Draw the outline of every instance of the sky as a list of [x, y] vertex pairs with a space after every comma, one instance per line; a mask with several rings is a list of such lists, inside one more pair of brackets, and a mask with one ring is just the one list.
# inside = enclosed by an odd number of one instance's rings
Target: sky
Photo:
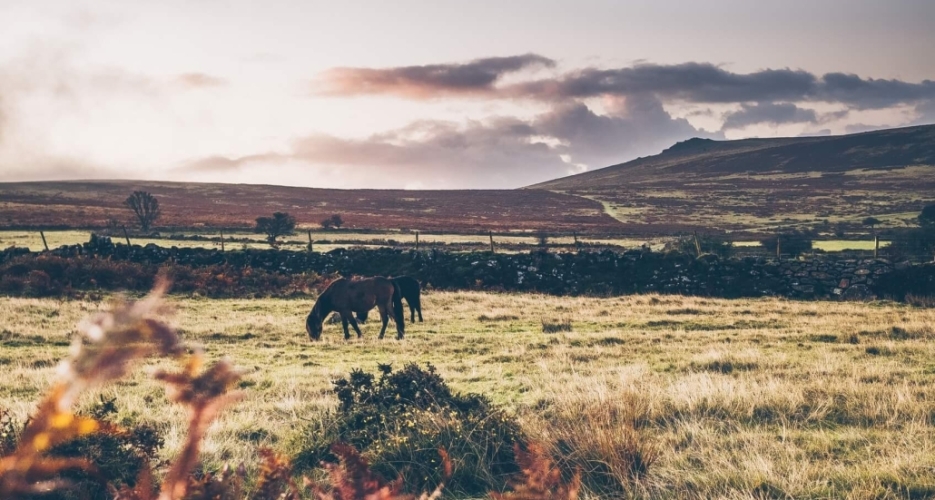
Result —
[[833, 0], [579, 1], [529, 0], [459, 2], [436, 0], [357, 1], [117, 0], [0, 0], [0, 182], [39, 180], [130, 179], [248, 183], [337, 188], [469, 189], [515, 188], [656, 154], [680, 140], [839, 134], [935, 122], [934, 2], [930, 0]]

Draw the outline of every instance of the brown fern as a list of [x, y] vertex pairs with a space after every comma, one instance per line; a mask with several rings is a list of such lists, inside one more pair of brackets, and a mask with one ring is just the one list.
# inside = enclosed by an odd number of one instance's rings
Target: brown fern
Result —
[[[335, 443], [330, 449], [340, 459], [338, 464], [323, 464], [329, 473], [330, 484], [324, 486], [306, 481], [313, 493], [318, 500], [435, 500], [440, 497], [444, 484], [439, 484], [432, 493], [424, 493], [419, 496], [401, 493], [403, 483], [400, 477], [392, 482], [387, 482], [370, 470], [368, 462], [354, 447], [344, 443]], [[439, 448], [444, 470], [444, 478], [451, 476], [451, 463], [447, 453]]]
[[516, 459], [521, 470], [517, 477], [510, 481], [511, 491], [503, 493], [490, 492], [489, 495], [495, 500], [577, 500], [580, 484], [580, 472], [576, 471], [570, 482], [564, 484], [560, 469], [554, 467], [551, 459], [542, 446], [530, 443], [525, 451], [517, 444], [514, 448]]

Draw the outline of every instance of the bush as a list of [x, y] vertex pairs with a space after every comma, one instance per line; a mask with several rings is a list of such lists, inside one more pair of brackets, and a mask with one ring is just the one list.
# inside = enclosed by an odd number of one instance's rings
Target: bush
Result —
[[452, 475], [446, 482], [446, 490], [467, 495], [479, 495], [491, 489], [502, 490], [509, 476], [518, 471], [514, 456], [513, 445], [524, 440], [517, 422], [483, 396], [454, 394], [430, 364], [424, 370], [415, 364], [410, 364], [395, 373], [389, 365], [381, 365], [379, 378], [360, 370], [353, 370], [348, 377], [337, 380], [333, 385], [340, 404], [338, 409], [310, 427], [298, 438], [299, 451], [293, 462], [298, 470], [309, 470], [323, 461], [334, 463], [338, 459], [330, 451], [331, 444], [338, 441], [350, 444], [371, 458], [373, 470], [387, 478], [402, 476], [409, 491], [420, 491], [442, 481], [443, 470], [437, 448], [446, 450], [453, 466]]
[[345, 223], [340, 215], [335, 214], [321, 221], [321, 225], [323, 229], [340, 228]]
[[885, 248], [885, 252], [890, 256], [899, 258], [916, 257], [928, 258], [935, 254], [935, 226], [931, 227], [924, 227], [908, 230], [898, 237], [894, 238], [890, 245]]

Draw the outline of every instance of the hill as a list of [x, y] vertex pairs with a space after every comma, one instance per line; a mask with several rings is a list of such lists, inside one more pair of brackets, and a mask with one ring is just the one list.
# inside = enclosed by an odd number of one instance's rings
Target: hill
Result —
[[104, 227], [111, 218], [125, 223], [132, 215], [122, 202], [135, 189], [147, 190], [159, 199], [163, 214], [156, 226], [223, 228], [251, 228], [256, 218], [281, 210], [296, 216], [300, 227], [317, 227], [321, 220], [333, 214], [340, 214], [347, 227], [386, 230], [408, 229], [445, 232], [515, 231], [586, 232], [596, 233], [619, 232], [621, 224], [604, 212], [600, 203], [584, 198], [541, 190], [465, 190], [437, 191], [317, 189], [261, 185], [180, 183], [140, 181], [72, 181], [50, 182], [0, 183], [0, 228], [47, 227], [87, 228]]
[[657, 155], [531, 186], [532, 189], [543, 189], [590, 198], [602, 202], [610, 213], [630, 227], [647, 224], [658, 226], [679, 225], [737, 230], [764, 229], [781, 225], [813, 225], [839, 222], [854, 223], [871, 214], [891, 225], [901, 225], [903, 220], [916, 214], [924, 203], [935, 198], [935, 126], [927, 125], [838, 136], [719, 141], [695, 138], [677, 144]]

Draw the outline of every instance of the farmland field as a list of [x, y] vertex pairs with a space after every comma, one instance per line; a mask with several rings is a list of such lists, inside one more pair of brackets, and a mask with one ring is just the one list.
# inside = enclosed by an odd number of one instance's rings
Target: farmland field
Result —
[[[615, 449], [634, 437], [656, 452], [646, 476], [629, 490], [642, 497], [720, 498], [924, 498], [935, 494], [935, 429], [932, 425], [935, 412], [935, 310], [890, 303], [798, 302], [774, 299], [732, 300], [650, 295], [609, 298], [569, 298], [472, 292], [431, 292], [424, 296], [425, 323], [407, 324], [406, 340], [376, 340], [377, 323], [366, 323], [362, 340], [343, 341], [339, 325], [326, 324], [322, 343], [310, 343], [302, 327], [310, 302], [306, 300], [217, 300], [171, 297], [176, 312], [171, 320], [187, 341], [204, 346], [209, 357], [227, 356], [244, 371], [245, 399], [222, 415], [210, 431], [205, 448], [207, 466], [255, 461], [253, 450], [260, 444], [294, 455], [302, 432], [337, 404], [329, 383], [356, 367], [375, 372], [378, 363], [431, 362], [456, 391], [484, 393], [517, 417], [530, 437], [558, 450], [560, 444], [604, 462], [613, 474]], [[56, 361], [65, 356], [78, 321], [105, 306], [99, 302], [0, 298], [5, 315], [0, 336], [0, 362], [5, 374], [0, 390], [0, 404], [22, 420], [54, 378]], [[185, 429], [181, 410], [166, 404], [164, 393], [145, 368], [102, 394], [115, 398], [121, 422], [156, 422], [166, 437], [165, 456], [176, 454]], [[572, 331], [544, 334], [542, 323], [570, 321]], [[86, 407], [99, 397], [91, 393], [81, 403]]]
[[[417, 241], [415, 233], [389, 232], [323, 231], [318, 230], [311, 233], [315, 251], [325, 252], [336, 248], [402, 246], [413, 247]], [[162, 247], [197, 248], [220, 248], [221, 232], [200, 230], [179, 231], [182, 239], [173, 234], [166, 234], [159, 238], [131, 236], [131, 244], [144, 246], [151, 243]], [[460, 247], [486, 249], [489, 244], [489, 234], [419, 233], [419, 242], [422, 247], [447, 246], [456, 250]], [[583, 235], [577, 238], [580, 243], [588, 245], [633, 248], [646, 244], [658, 249], [673, 238], [658, 237], [654, 238], [632, 238], [595, 237]], [[33, 251], [41, 251], [43, 247], [42, 238], [38, 230], [0, 230], [0, 250], [13, 246], [28, 248]], [[265, 236], [250, 232], [227, 232], [223, 234], [225, 241], [225, 248], [231, 250], [246, 248], [257, 249], [267, 249], [271, 247], [264, 241]], [[44, 232], [49, 248], [86, 243], [90, 238], [92, 231], [84, 230], [50, 230]], [[496, 247], [533, 247], [539, 244], [535, 235], [512, 235], [494, 234], [494, 240]], [[308, 235], [301, 232], [282, 239], [281, 249], [298, 251], [307, 249]], [[548, 244], [552, 246], [574, 246], [574, 237], [570, 236], [548, 237]], [[124, 235], [118, 234], [111, 236], [114, 242], [124, 243]], [[194, 235], [201, 239], [183, 239]]]

